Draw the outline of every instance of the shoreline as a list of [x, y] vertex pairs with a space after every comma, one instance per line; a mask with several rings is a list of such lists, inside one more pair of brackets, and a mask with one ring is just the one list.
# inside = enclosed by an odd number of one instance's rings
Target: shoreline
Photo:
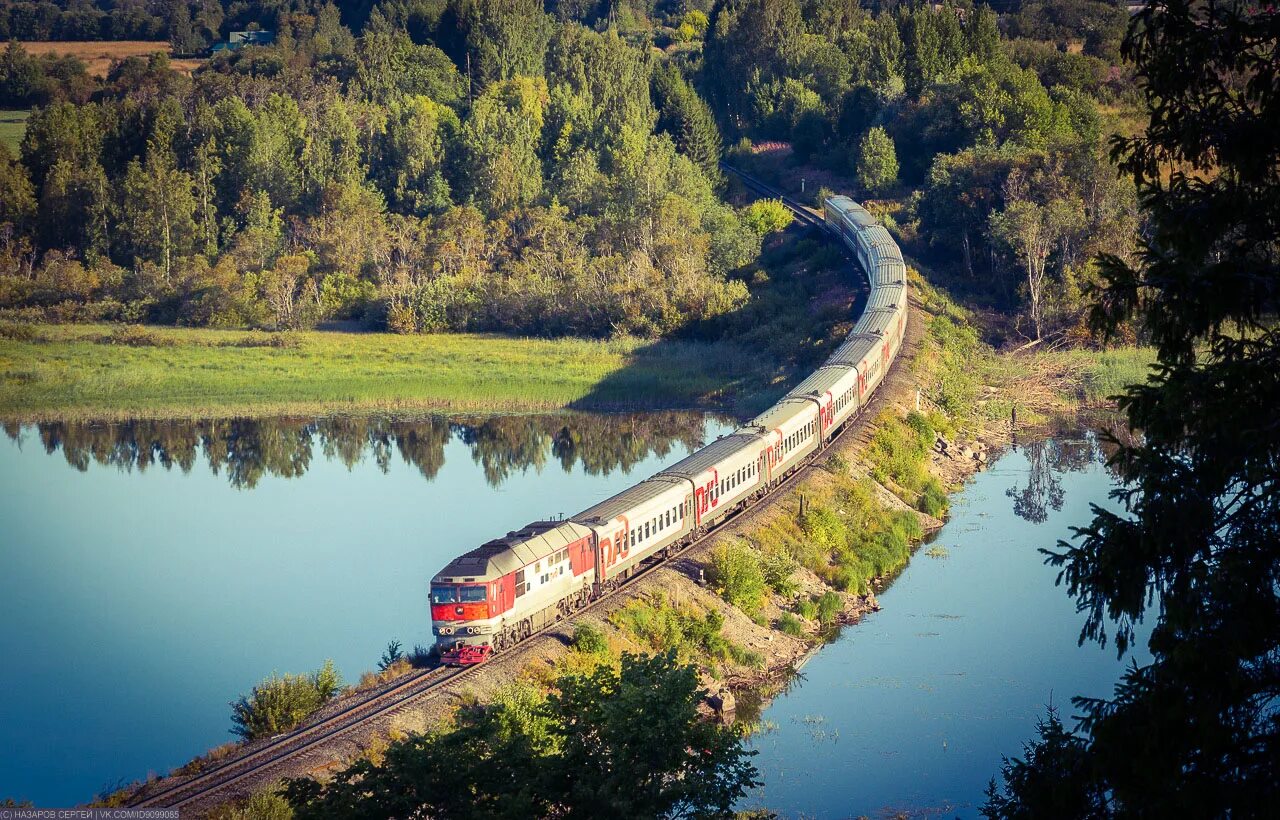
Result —
[[[830, 464], [836, 456], [848, 459], [850, 474], [862, 467], [858, 461], [878, 428], [880, 413], [892, 409], [905, 410], [919, 382], [911, 367], [926, 332], [926, 313], [914, 306], [901, 362], [892, 370], [884, 390], [879, 391], [866, 411], [832, 448], [811, 465], [795, 485], [759, 503], [731, 521], [725, 528], [601, 602], [598, 606], [497, 657], [459, 684], [445, 684], [421, 701], [364, 725], [320, 749], [305, 753], [272, 773], [272, 780], [287, 776], [315, 775], [333, 771], [362, 756], [376, 753], [392, 740], [413, 732], [427, 731], [447, 722], [458, 703], [484, 702], [503, 687], [518, 680], [543, 680], [573, 651], [569, 646], [573, 625], [586, 622], [600, 629], [619, 651], [645, 651], [614, 622], [619, 612], [636, 602], [660, 600], [721, 615], [724, 638], [761, 658], [759, 667], [726, 664], [716, 675], [703, 672], [709, 702], [732, 703], [741, 695], [785, 684], [796, 667], [826, 644], [819, 628], [810, 629], [801, 637], [785, 634], [772, 625], [782, 608], [772, 597], [766, 604], [762, 625], [697, 581], [715, 548], [740, 538], [774, 518], [795, 516], [801, 495], [810, 491], [815, 480], [830, 475]], [[841, 604], [834, 626], [850, 626], [877, 609], [875, 581], [866, 595], [838, 592]], [[258, 779], [235, 784], [219, 792], [217, 800], [190, 804], [197, 811], [241, 799], [271, 785]], [[392, 682], [349, 694], [332, 701], [303, 724], [315, 722]], [[800, 589], [807, 594], [822, 594], [835, 589], [802, 567], [795, 572]], [[165, 788], [181, 781], [163, 777], [128, 795], [143, 797], [152, 788]], [[915, 512], [926, 532], [938, 529], [943, 521]], [[258, 747], [256, 743], [230, 749], [232, 756]], [[195, 775], [201, 767], [188, 764], [176, 770]], [[907, 508], [888, 488], [882, 495]], [[980, 461], [972, 460], [973, 472], [980, 468]], [[707, 703], [708, 714], [716, 711]]]
[[611, 412], [654, 410], [750, 408], [778, 391], [774, 370], [781, 363], [753, 360], [738, 343], [638, 339], [528, 338], [487, 334], [409, 335], [315, 331], [270, 334], [257, 331], [99, 325], [23, 325], [20, 330], [1, 324], [0, 355], [0, 420], [13, 422], [161, 420], [204, 420], [248, 417], [468, 413], [527, 413], [571, 410]]

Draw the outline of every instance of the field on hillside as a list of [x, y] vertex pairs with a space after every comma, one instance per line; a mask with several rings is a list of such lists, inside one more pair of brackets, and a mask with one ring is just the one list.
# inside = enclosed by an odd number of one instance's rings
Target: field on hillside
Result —
[[30, 110], [0, 110], [0, 143], [5, 145], [13, 156], [17, 156], [19, 152], [19, 147], [26, 128], [26, 123], [30, 115]]
[[202, 417], [307, 413], [433, 410], [510, 411], [554, 410], [569, 407], [608, 410], [742, 406], [772, 388], [770, 365], [735, 344], [635, 340], [532, 339], [472, 334], [402, 336], [382, 333], [299, 332], [290, 334], [99, 325], [33, 326], [0, 324], [0, 417], [31, 419]]
[[[27, 41], [19, 43], [27, 53], [33, 55], [51, 54], [76, 56], [86, 63], [89, 75], [105, 79], [113, 61], [135, 56], [145, 56], [158, 52], [170, 53], [170, 44], [166, 41]], [[173, 59], [170, 64], [177, 70], [189, 73], [203, 63], [201, 59]]]

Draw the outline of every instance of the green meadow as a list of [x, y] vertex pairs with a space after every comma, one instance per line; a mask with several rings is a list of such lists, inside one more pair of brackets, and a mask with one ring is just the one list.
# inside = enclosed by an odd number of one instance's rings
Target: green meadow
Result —
[[25, 132], [27, 121], [30, 115], [30, 110], [0, 110], [0, 143], [6, 146], [14, 157], [18, 156], [20, 144]]
[[472, 334], [402, 336], [382, 333], [307, 332], [280, 334], [254, 332], [86, 325], [8, 325], [0, 328], [0, 418], [43, 419], [218, 417], [276, 414], [434, 410], [497, 411], [553, 410], [568, 407], [602, 410], [725, 407], [757, 402], [773, 380], [767, 364], [735, 344], [635, 340], [534, 339]]

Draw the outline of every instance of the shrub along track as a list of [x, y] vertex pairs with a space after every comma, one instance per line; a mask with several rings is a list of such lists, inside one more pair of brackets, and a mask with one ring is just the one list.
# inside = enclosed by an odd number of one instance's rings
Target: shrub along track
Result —
[[[283, 776], [296, 774], [298, 758], [339, 741], [356, 730], [452, 691], [456, 684], [495, 666], [517, 663], [539, 636], [558, 630], [564, 623], [558, 622], [543, 628], [485, 664], [459, 669], [437, 667], [416, 672], [385, 685], [318, 720], [281, 735], [249, 744], [237, 755], [175, 783], [173, 777], [145, 784], [126, 801], [129, 807], [208, 808], [260, 789]], [[866, 431], [870, 419], [886, 404], [904, 360], [913, 357], [919, 345], [921, 319], [909, 320], [903, 347], [876, 393], [832, 436], [827, 445], [813, 453], [762, 497], [726, 517], [699, 537], [673, 548], [643, 565], [617, 589], [596, 599], [570, 616], [570, 620], [612, 601], [658, 568], [669, 565], [673, 559], [721, 534], [727, 528], [747, 522], [776, 502], [789, 489], [804, 479], [835, 445]], [[780, 195], [767, 186], [726, 166], [726, 170], [740, 175], [747, 187], [759, 194], [781, 199], [805, 227], [820, 227], [823, 221], [802, 205]]]

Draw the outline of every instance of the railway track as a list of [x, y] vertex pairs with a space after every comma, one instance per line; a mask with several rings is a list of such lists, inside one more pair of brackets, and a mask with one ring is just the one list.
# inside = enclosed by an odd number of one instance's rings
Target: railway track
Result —
[[824, 219], [798, 201], [785, 195], [753, 176], [727, 163], [720, 162], [721, 169], [739, 178], [747, 188], [753, 192], [765, 197], [779, 200], [795, 215], [797, 219], [807, 227], [826, 230], [826, 224]]
[[[313, 724], [276, 737], [264, 745], [162, 790], [142, 796], [127, 805], [138, 808], [156, 807], [181, 808], [201, 798], [251, 778], [262, 777], [294, 758], [377, 718], [385, 716], [483, 668], [482, 664], [460, 669], [440, 667], [417, 672]], [[769, 506], [786, 489], [806, 475], [832, 444], [841, 440], [864, 416], [877, 397], [848, 419], [823, 448], [817, 450], [764, 494], [724, 518], [701, 535], [676, 548], [669, 549], [666, 555], [643, 565], [614, 590], [604, 594], [569, 616], [577, 617], [612, 599], [617, 593], [630, 587], [634, 582], [717, 534], [724, 528], [750, 518]], [[826, 230], [824, 220], [802, 205], [748, 174], [722, 162], [722, 169], [739, 177], [749, 189], [763, 196], [779, 199], [808, 227]], [[527, 637], [520, 645], [527, 645], [535, 638], [557, 628], [559, 624], [553, 623]], [[520, 651], [519, 645], [502, 654]]]

